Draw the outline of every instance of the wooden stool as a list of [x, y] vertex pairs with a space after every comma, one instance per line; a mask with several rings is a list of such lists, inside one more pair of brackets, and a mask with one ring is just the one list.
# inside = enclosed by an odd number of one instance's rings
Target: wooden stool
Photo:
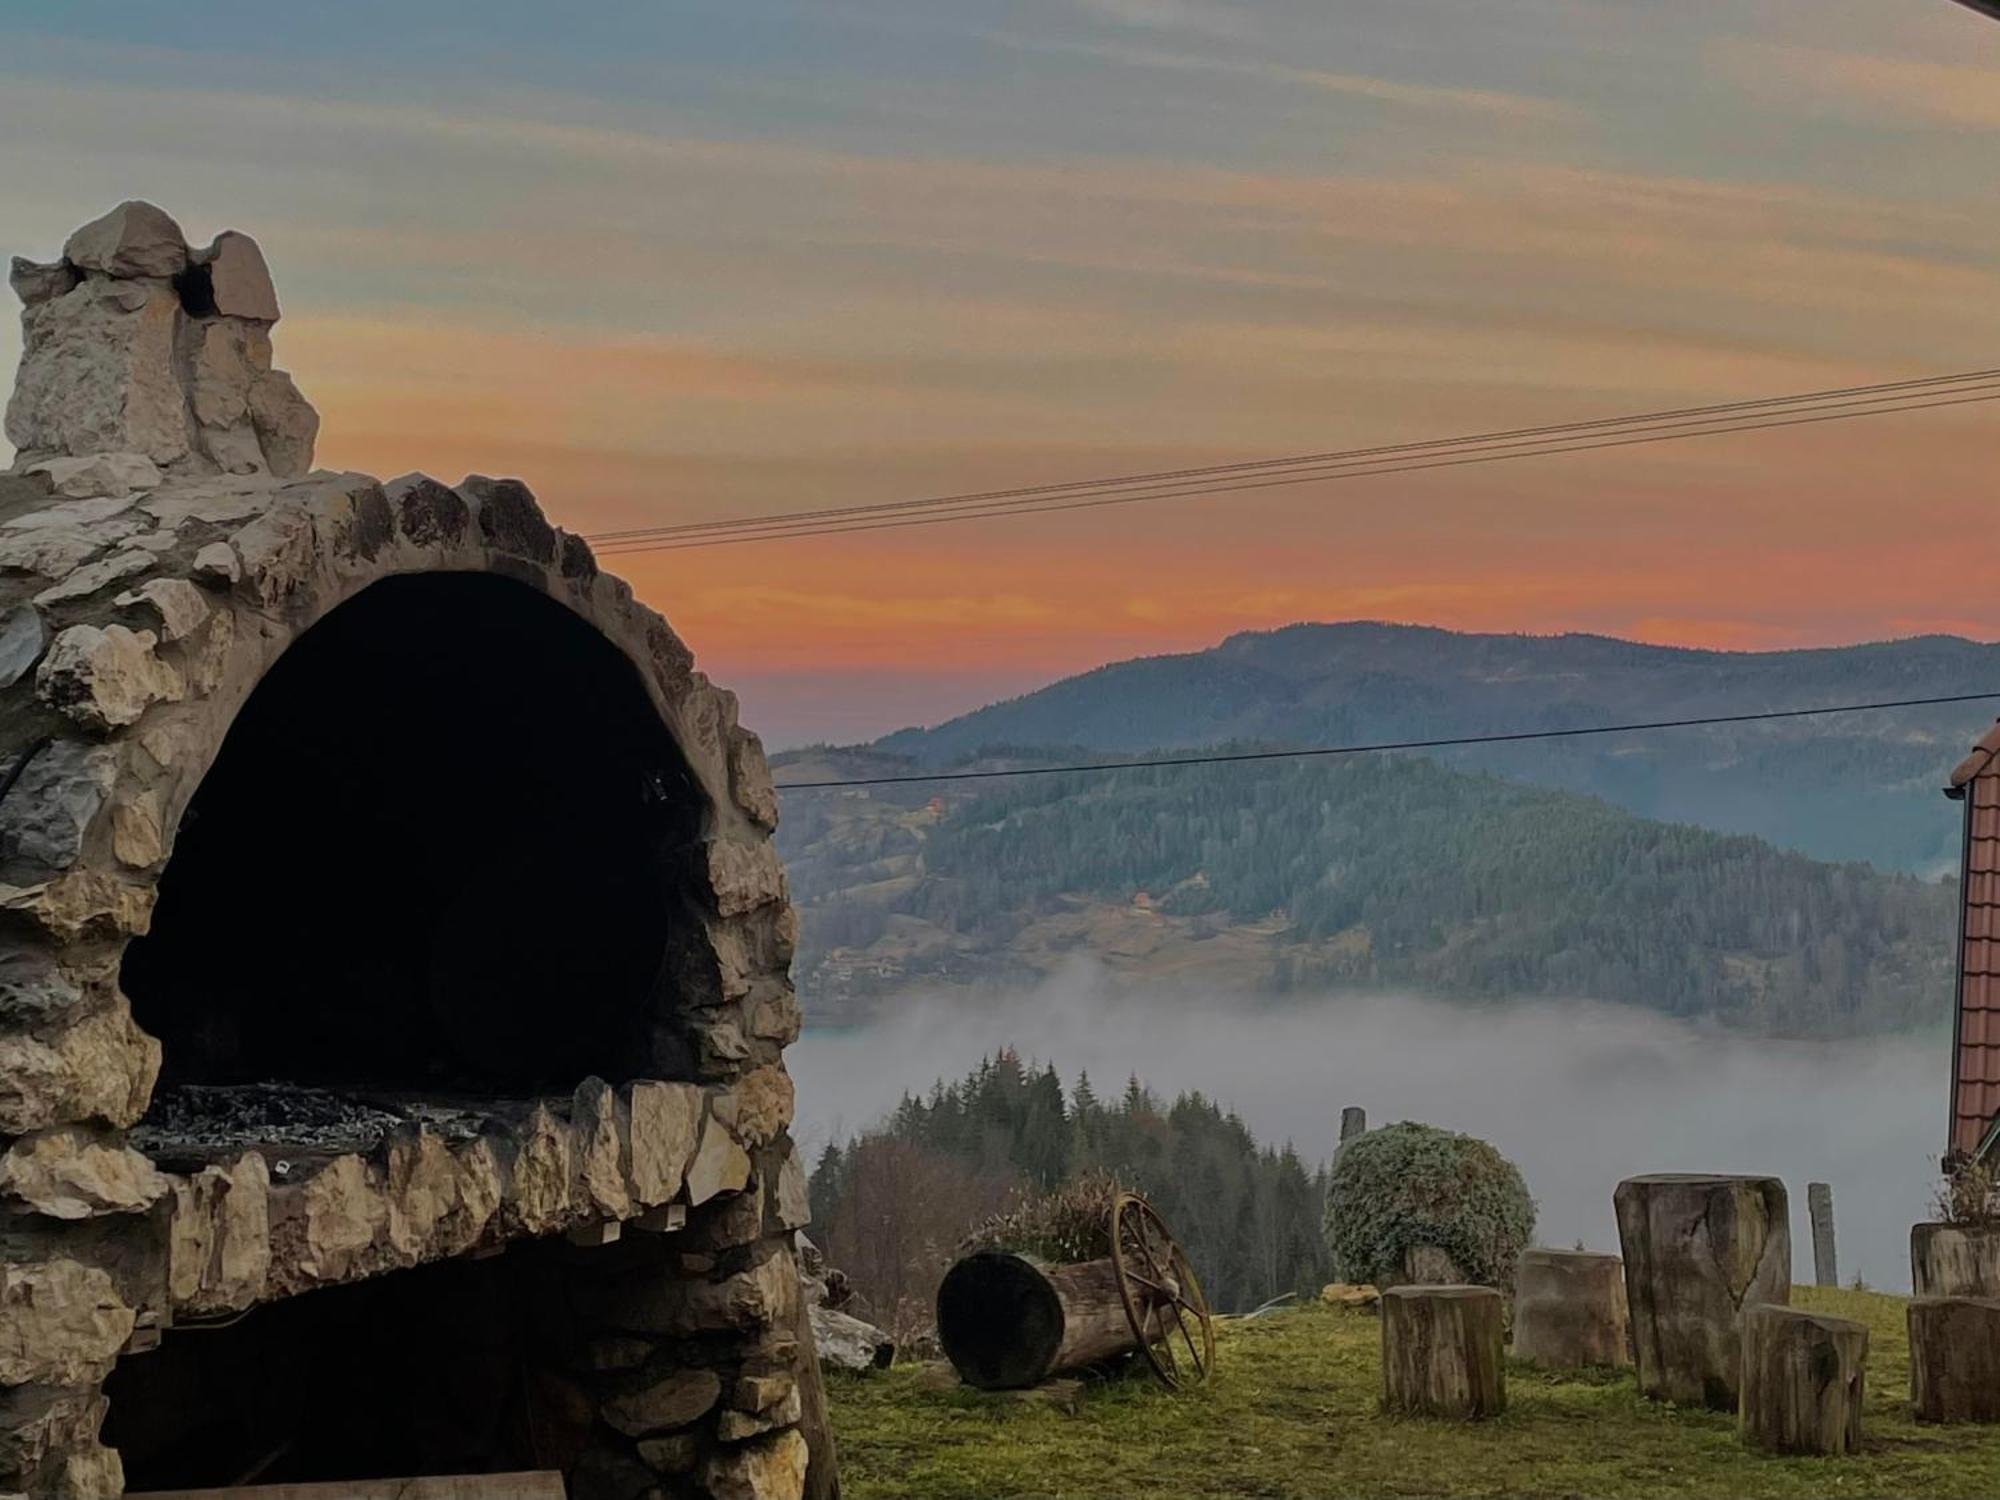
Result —
[[1388, 1289], [1381, 1297], [1384, 1410], [1411, 1414], [1463, 1418], [1481, 1418], [1499, 1414], [1505, 1408], [1503, 1345], [1503, 1299], [1496, 1289], [1466, 1285], [1413, 1285]]
[[1514, 1310], [1513, 1353], [1552, 1371], [1598, 1366], [1623, 1367], [1631, 1365], [1626, 1297], [1621, 1260], [1617, 1255], [1533, 1248], [1523, 1253], [1518, 1266]]
[[1911, 1389], [1916, 1418], [1921, 1421], [2000, 1423], [2000, 1299], [1963, 1297], [1918, 1298], [1909, 1303], [1907, 1315], [1911, 1356]]
[[1868, 1340], [1867, 1328], [1857, 1322], [1778, 1305], [1748, 1307], [1743, 1316], [1743, 1363], [1739, 1430], [1746, 1445], [1778, 1454], [1847, 1454], [1858, 1450], [1861, 1438], [1863, 1379]]

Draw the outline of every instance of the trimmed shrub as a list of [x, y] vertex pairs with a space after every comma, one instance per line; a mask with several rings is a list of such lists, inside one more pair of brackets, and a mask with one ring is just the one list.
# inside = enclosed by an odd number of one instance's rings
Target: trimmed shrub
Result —
[[1402, 1281], [1405, 1253], [1414, 1246], [1435, 1246], [1447, 1253], [1471, 1282], [1511, 1291], [1516, 1261], [1532, 1238], [1537, 1213], [1518, 1169], [1485, 1141], [1420, 1123], [1403, 1122], [1366, 1133], [1343, 1147], [1333, 1168], [1326, 1202], [1325, 1235], [1340, 1280], [1385, 1285]]

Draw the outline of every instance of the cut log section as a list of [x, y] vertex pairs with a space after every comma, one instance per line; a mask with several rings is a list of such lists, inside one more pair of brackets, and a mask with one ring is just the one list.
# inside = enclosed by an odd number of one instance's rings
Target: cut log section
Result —
[[947, 1272], [937, 1295], [937, 1328], [944, 1352], [963, 1380], [980, 1389], [1023, 1389], [1056, 1375], [1077, 1371], [1135, 1351], [1139, 1342], [1128, 1319], [1111, 1260], [1054, 1266], [1002, 1251], [982, 1251], [961, 1259]]
[[1914, 1224], [1911, 1233], [1912, 1284], [1914, 1297], [1923, 1298], [2000, 1298], [2000, 1224], [1976, 1225], [1929, 1222]]
[[1498, 1415], [1505, 1407], [1503, 1348], [1503, 1299], [1497, 1289], [1462, 1285], [1454, 1286], [1403, 1286], [1382, 1292], [1382, 1361], [1385, 1410], [1407, 1414], [1473, 1419]]
[[1513, 1349], [1515, 1356], [1551, 1370], [1630, 1366], [1629, 1331], [1622, 1261], [1617, 1255], [1532, 1248], [1523, 1254], [1518, 1264], [1514, 1312]]
[[1918, 1298], [1909, 1303], [1907, 1318], [1910, 1346], [1912, 1399], [1918, 1421], [2000, 1423], [2000, 1299], [1960, 1297]]
[[1742, 1328], [1743, 1360], [1739, 1430], [1746, 1445], [1769, 1452], [1789, 1454], [1848, 1454], [1860, 1449], [1864, 1378], [1868, 1329], [1858, 1322], [1783, 1306], [1763, 1305], [1745, 1309]]
[[1661, 1174], [1626, 1179], [1615, 1192], [1638, 1388], [1650, 1398], [1732, 1412], [1737, 1406], [1742, 1363], [1740, 1325], [1745, 1307], [1788, 1303], [1791, 1281], [1789, 1210], [1785, 1188], [1779, 1179], [1759, 1176]]

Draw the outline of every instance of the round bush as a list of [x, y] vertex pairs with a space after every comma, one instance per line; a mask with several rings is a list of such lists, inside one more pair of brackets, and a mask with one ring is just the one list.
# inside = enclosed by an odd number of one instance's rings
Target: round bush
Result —
[[1448, 1254], [1471, 1282], [1511, 1290], [1516, 1261], [1533, 1236], [1536, 1207], [1517, 1168], [1485, 1141], [1422, 1124], [1405, 1122], [1365, 1133], [1342, 1148], [1332, 1173], [1326, 1202], [1325, 1233], [1337, 1275], [1344, 1281], [1385, 1285], [1402, 1281], [1405, 1253], [1413, 1246], [1434, 1245]]

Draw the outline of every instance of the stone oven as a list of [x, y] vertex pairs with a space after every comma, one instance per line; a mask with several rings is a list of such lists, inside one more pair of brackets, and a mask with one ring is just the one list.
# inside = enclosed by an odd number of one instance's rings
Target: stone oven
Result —
[[392, 479], [310, 470], [317, 418], [270, 356], [278, 306], [259, 247], [233, 232], [196, 251], [159, 208], [130, 202], [74, 234], [54, 264], [12, 263], [26, 342], [5, 428], [19, 455], [0, 485], [0, 1490], [88, 1500], [134, 1490], [560, 1468], [574, 1497], [794, 1497], [831, 1479], [791, 1241], [807, 1212], [782, 1052], [800, 1026], [788, 973], [796, 925], [771, 841], [777, 810], [761, 747], [671, 629], [510, 479]]

